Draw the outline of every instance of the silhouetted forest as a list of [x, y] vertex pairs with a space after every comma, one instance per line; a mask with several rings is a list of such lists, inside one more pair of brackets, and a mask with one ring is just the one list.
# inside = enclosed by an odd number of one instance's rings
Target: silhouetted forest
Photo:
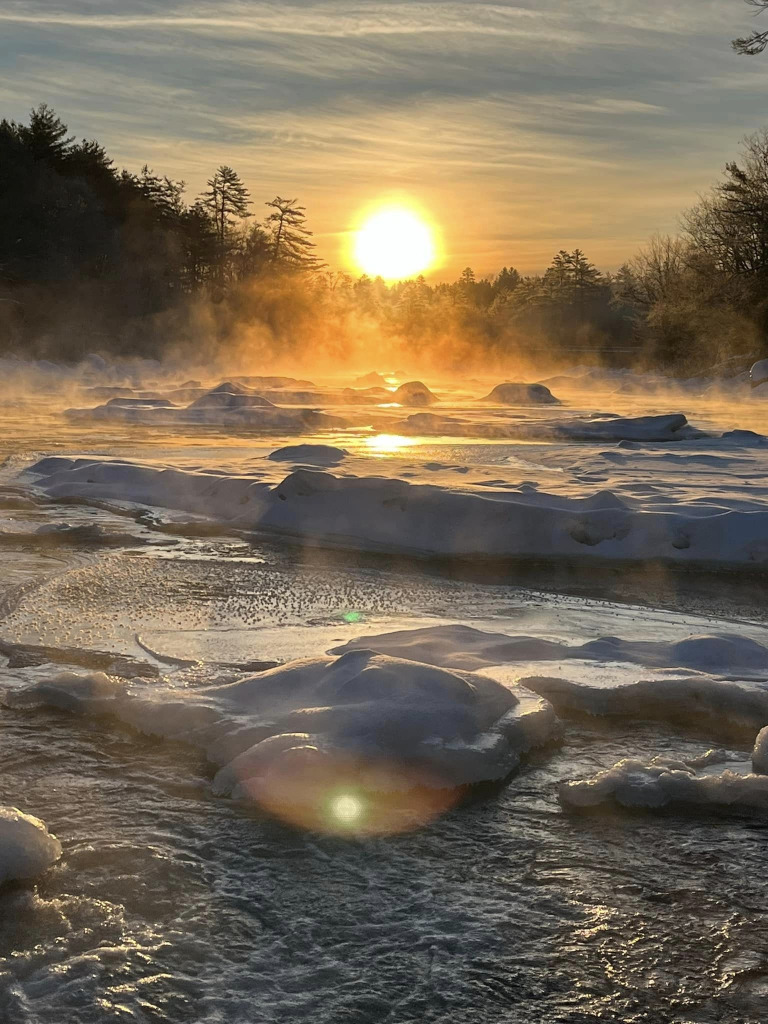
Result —
[[734, 356], [755, 357], [768, 353], [768, 131], [746, 139], [740, 159], [727, 165], [723, 179], [683, 217], [679, 237], [657, 237], [614, 274], [600, 272], [580, 249], [558, 252], [543, 275], [522, 276], [511, 266], [481, 280], [467, 267], [456, 282], [430, 285], [422, 278], [393, 284], [332, 271], [318, 259], [305, 211], [295, 197], [257, 203], [232, 167], [218, 167], [200, 196], [187, 199], [185, 185], [144, 167], [138, 175], [116, 168], [102, 146], [92, 140], [75, 141], [53, 110], [42, 104], [25, 123], [0, 122], [0, 351], [73, 360], [89, 352], [150, 355], [191, 346], [213, 353], [250, 347], [260, 359], [288, 359], [312, 353], [339, 358], [406, 352], [453, 370], [473, 359], [479, 364], [525, 358], [540, 362], [603, 362], [661, 367], [676, 373], [696, 373]]

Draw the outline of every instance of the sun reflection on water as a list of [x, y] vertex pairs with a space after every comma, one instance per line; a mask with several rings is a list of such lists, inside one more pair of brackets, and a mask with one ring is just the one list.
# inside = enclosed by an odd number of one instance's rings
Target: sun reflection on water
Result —
[[411, 437], [392, 434], [379, 434], [365, 439], [366, 446], [372, 454], [383, 456], [397, 454], [403, 449], [418, 444], [418, 441]]

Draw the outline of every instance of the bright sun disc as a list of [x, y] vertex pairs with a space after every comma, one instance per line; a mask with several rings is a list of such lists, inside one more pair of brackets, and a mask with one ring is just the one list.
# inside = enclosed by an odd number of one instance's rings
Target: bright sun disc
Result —
[[416, 214], [402, 207], [386, 207], [369, 217], [356, 234], [354, 254], [356, 262], [361, 270], [370, 276], [380, 276], [386, 280], [404, 279], [419, 274], [431, 266], [435, 258], [435, 246], [432, 232], [428, 224]]

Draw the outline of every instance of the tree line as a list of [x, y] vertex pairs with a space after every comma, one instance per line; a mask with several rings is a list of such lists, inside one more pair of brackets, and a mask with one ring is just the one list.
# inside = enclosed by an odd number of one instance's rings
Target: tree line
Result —
[[244, 337], [257, 338], [263, 355], [290, 357], [311, 342], [341, 357], [351, 353], [357, 338], [366, 336], [411, 352], [430, 351], [447, 364], [527, 358], [655, 366], [676, 373], [696, 373], [734, 356], [768, 355], [768, 131], [760, 132], [745, 141], [740, 159], [727, 164], [723, 177], [683, 219], [678, 237], [657, 237], [615, 273], [601, 273], [580, 248], [556, 253], [544, 274], [523, 276], [512, 265], [481, 279], [468, 266], [454, 283], [429, 284], [423, 278], [393, 283], [331, 271], [318, 257], [304, 207], [294, 198], [275, 197], [260, 208], [232, 167], [219, 166], [200, 195], [187, 200], [185, 184], [144, 167], [138, 175], [117, 169], [101, 145], [91, 140], [76, 141], [54, 111], [44, 104], [31, 112], [28, 123], [0, 121], [0, 350], [75, 359], [91, 351], [157, 355], [165, 346], [204, 345], [223, 351]]

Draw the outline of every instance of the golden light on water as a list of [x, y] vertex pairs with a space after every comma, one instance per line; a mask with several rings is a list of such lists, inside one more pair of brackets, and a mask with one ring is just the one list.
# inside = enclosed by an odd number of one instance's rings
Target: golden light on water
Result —
[[354, 235], [353, 258], [358, 269], [371, 277], [379, 276], [387, 280], [398, 280], [415, 276], [431, 268], [435, 262], [437, 253], [434, 232], [427, 219], [414, 210], [404, 206], [392, 205], [383, 207], [368, 215]]
[[366, 447], [370, 450], [371, 454], [382, 455], [392, 455], [397, 453], [403, 449], [412, 446], [416, 443], [413, 438], [399, 435], [387, 434], [380, 434], [365, 439]]

